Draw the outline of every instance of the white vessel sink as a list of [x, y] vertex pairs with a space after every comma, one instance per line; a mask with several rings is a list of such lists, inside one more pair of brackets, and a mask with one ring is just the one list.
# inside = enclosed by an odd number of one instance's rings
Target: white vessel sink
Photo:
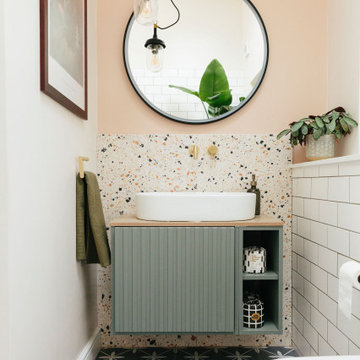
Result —
[[177, 192], [171, 193], [161, 192], [155, 192], [151, 193], [140, 193], [136, 195], [136, 214], [137, 218], [145, 220], [164, 221], [237, 221], [253, 219], [255, 217], [256, 195], [254, 194], [241, 192], [227, 193], [221, 193]]

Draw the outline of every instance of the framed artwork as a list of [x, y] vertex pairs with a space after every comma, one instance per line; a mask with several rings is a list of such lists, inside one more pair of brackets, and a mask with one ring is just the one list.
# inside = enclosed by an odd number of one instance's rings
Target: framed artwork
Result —
[[87, 76], [87, 0], [40, 0], [40, 33], [41, 67], [41, 90], [53, 99], [86, 121], [88, 115]]

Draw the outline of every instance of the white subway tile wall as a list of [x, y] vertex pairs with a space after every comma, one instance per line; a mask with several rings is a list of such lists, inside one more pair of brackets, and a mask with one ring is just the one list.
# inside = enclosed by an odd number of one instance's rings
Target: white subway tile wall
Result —
[[339, 269], [344, 262], [351, 260], [360, 261], [360, 162], [305, 167], [293, 169], [293, 248], [293, 277], [293, 342], [301, 354], [305, 356], [314, 355], [324, 356], [341, 355], [360, 355], [360, 291], [354, 290], [351, 321], [344, 317], [338, 310], [338, 279]]
[[360, 177], [351, 177], [350, 180], [350, 202], [353, 203], [360, 204]]
[[360, 261], [360, 234], [356, 233], [350, 233], [350, 251], [352, 258], [353, 258], [358, 261]]
[[318, 351], [318, 334], [317, 332], [311, 325], [308, 321], [304, 320], [304, 336], [305, 338], [308, 342], [313, 350], [316, 352]]
[[[326, 317], [321, 314], [316, 308], [312, 306], [311, 309], [311, 323], [312, 325], [315, 329], [323, 338], [327, 338], [327, 321]], [[314, 334], [314, 338], [313, 340], [314, 342], [318, 338], [317, 334]]]
[[303, 202], [304, 203], [303, 208], [303, 216], [306, 218], [312, 219], [318, 221], [319, 219], [319, 212], [320, 202], [319, 200], [311, 199], [301, 199]]
[[360, 349], [350, 341], [349, 344], [349, 355], [353, 356], [360, 355]]
[[304, 296], [314, 307], [318, 308], [318, 307], [319, 300], [318, 302], [319, 295], [318, 297], [319, 292], [318, 288], [315, 286], [310, 282], [306, 280], [304, 280]]

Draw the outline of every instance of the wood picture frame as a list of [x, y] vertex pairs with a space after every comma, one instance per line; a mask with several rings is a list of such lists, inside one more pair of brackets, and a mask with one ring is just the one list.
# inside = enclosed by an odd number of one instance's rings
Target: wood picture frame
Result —
[[40, 0], [40, 55], [41, 91], [66, 108], [84, 120], [88, 120], [88, 86], [87, 43], [87, 0]]

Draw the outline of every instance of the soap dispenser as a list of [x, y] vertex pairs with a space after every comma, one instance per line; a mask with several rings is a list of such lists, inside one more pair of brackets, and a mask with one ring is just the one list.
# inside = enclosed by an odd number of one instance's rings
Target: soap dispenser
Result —
[[260, 215], [260, 191], [257, 187], [257, 183], [255, 179], [255, 174], [252, 175], [251, 188], [246, 191], [249, 193], [254, 193], [256, 196], [256, 209], [255, 213], [256, 215]]

